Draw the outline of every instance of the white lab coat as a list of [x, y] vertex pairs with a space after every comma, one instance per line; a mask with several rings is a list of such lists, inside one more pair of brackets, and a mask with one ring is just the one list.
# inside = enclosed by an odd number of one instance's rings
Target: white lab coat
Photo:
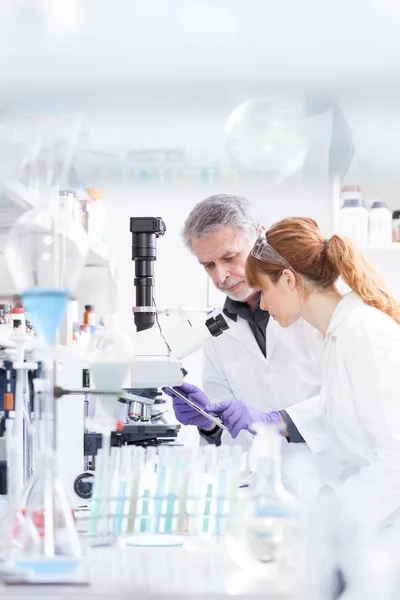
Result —
[[[400, 326], [384, 313], [367, 305], [353, 292], [345, 295], [338, 305], [332, 317], [324, 342], [322, 358], [322, 386], [319, 400], [314, 403], [314, 416], [320, 427], [322, 418], [329, 436], [329, 443], [343, 468], [334, 486], [336, 495], [352, 519], [359, 513], [368, 518], [367, 511], [371, 511], [370, 516], [380, 522], [391, 522], [400, 508]], [[292, 408], [289, 413], [313, 452], [321, 452], [322, 446], [314, 446], [308, 432], [316, 427], [308, 413], [302, 421]]]
[[[268, 323], [266, 345], [268, 357], [264, 358], [248, 323], [239, 316], [236, 322], [228, 318], [229, 329], [220, 336], [209, 340], [204, 348], [203, 389], [213, 403], [233, 398], [244, 401], [265, 412], [286, 408], [319, 393], [321, 378], [321, 370], [320, 366], [322, 347], [322, 339], [316, 330], [302, 319], [289, 328], [283, 328], [271, 318]], [[248, 432], [243, 430], [235, 441], [246, 449], [251, 445], [252, 435]], [[309, 406], [313, 414], [309, 416], [308, 436], [313, 437], [311, 421], [314, 417], [314, 400]], [[232, 439], [225, 431], [223, 438], [224, 443], [232, 443]], [[302, 414], [307, 412], [306, 406]]]

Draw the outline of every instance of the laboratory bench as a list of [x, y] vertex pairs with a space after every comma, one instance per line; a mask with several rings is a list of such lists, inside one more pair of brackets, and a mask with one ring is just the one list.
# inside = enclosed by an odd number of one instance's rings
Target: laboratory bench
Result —
[[233, 565], [226, 553], [223, 543], [217, 540], [200, 540], [188, 538], [181, 547], [138, 547], [114, 546], [90, 548], [87, 555], [90, 563], [90, 585], [84, 586], [2, 585], [0, 582], [0, 598], [39, 600], [47, 598], [82, 598], [109, 600], [122, 600], [160, 598], [202, 598], [206, 596], [210, 600], [234, 596], [238, 598], [255, 599], [284, 600], [290, 597], [283, 591], [273, 590], [268, 582], [247, 574]]

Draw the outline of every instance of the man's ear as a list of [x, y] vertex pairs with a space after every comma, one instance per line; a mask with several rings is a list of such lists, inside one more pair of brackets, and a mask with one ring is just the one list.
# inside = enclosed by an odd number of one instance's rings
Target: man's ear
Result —
[[266, 231], [266, 227], [264, 225], [260, 224], [257, 227], [256, 231], [257, 235], [258, 236], [265, 231]]

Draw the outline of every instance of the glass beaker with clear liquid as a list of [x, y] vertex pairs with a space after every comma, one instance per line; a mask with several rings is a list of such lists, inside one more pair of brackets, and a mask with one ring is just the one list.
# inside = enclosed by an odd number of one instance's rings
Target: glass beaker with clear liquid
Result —
[[296, 501], [294, 496], [286, 490], [282, 482], [281, 449], [282, 438], [276, 425], [270, 426], [257, 424], [253, 426], [257, 433], [251, 450], [252, 474], [249, 480], [249, 487], [242, 491], [227, 523], [226, 540], [227, 551], [231, 558], [241, 567], [245, 569], [259, 569], [266, 565], [282, 565], [288, 561], [296, 522]]

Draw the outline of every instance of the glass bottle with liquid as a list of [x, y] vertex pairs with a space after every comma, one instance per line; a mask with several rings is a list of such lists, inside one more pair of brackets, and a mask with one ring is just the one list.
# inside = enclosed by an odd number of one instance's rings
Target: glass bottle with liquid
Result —
[[249, 488], [242, 490], [242, 494], [232, 512], [231, 517], [227, 525], [226, 540], [227, 550], [232, 559], [241, 567], [248, 570], [260, 569], [268, 565], [284, 565], [289, 558], [296, 520], [295, 514], [296, 506], [296, 499], [287, 491], [282, 482], [281, 449], [282, 437], [276, 425], [255, 424], [254, 428], [257, 432], [251, 451], [252, 473], [249, 482]]
[[96, 316], [94, 311], [94, 307], [91, 305], [85, 305], [85, 309], [83, 317], [83, 323], [85, 326], [94, 327], [96, 324]]

